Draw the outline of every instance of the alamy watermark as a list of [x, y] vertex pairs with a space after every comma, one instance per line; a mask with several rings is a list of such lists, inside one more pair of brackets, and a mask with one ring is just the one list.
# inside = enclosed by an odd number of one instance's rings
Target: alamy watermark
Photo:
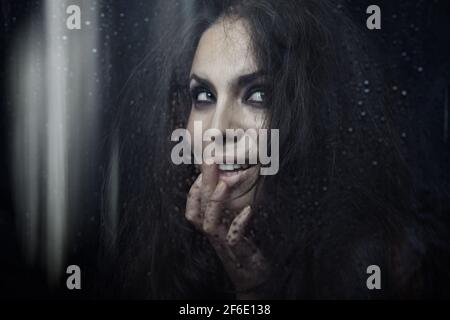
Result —
[[171, 140], [178, 143], [172, 148], [171, 157], [172, 162], [177, 165], [184, 164], [200, 164], [204, 163], [209, 165], [214, 164], [246, 164], [253, 165], [260, 164], [260, 175], [274, 175], [278, 173], [279, 167], [279, 129], [226, 129], [225, 134], [220, 130], [212, 128], [203, 131], [202, 121], [194, 121], [193, 137], [187, 129], [178, 129], [174, 130], [171, 136]]

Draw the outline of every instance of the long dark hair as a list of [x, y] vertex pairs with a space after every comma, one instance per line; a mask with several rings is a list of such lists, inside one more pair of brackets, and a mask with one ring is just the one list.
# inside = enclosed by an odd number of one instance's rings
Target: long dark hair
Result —
[[[117, 212], [117, 231], [111, 232], [110, 206], [105, 206], [103, 274], [112, 269], [110, 281], [120, 296], [158, 298], [209, 298], [234, 297], [233, 289], [209, 242], [184, 219], [186, 195], [197, 174], [192, 166], [176, 166], [170, 161], [171, 133], [176, 128], [184, 127], [192, 104], [187, 88], [189, 72], [195, 50], [202, 33], [220, 18], [244, 19], [251, 35], [257, 62], [268, 75], [268, 127], [280, 129], [280, 169], [277, 175], [267, 177], [258, 184], [264, 195], [255, 205], [256, 213], [248, 234], [262, 250], [272, 266], [272, 275], [257, 289], [261, 296], [270, 298], [379, 297], [413, 297], [428, 296], [435, 290], [431, 272], [436, 266], [432, 248], [439, 240], [437, 228], [439, 214], [427, 208], [428, 219], [423, 218], [423, 207], [418, 199], [420, 187], [408, 161], [400, 135], [396, 132], [388, 97], [384, 96], [383, 79], [370, 57], [371, 48], [365, 44], [341, 7], [329, 1], [309, 0], [263, 0], [219, 1], [195, 1], [187, 19], [183, 19], [185, 9], [180, 4], [150, 41], [149, 53], [133, 72], [121, 101], [111, 135], [117, 151]], [[383, 271], [381, 291], [366, 289], [366, 268], [374, 263]]]

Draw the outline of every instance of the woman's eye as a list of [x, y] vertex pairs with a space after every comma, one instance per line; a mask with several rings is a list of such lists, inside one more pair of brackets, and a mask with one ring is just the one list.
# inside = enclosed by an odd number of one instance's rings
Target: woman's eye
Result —
[[202, 102], [211, 101], [212, 99], [212, 95], [210, 93], [206, 92], [202, 92], [200, 93], [199, 93], [197, 97], [197, 101], [204, 101]]
[[214, 102], [214, 95], [209, 91], [204, 89], [200, 89], [198, 90], [194, 90], [193, 95], [193, 99], [195, 103], [210, 103]]
[[264, 91], [258, 90], [260, 91], [255, 91], [247, 98], [247, 102], [251, 103], [255, 103], [260, 104], [264, 103]]

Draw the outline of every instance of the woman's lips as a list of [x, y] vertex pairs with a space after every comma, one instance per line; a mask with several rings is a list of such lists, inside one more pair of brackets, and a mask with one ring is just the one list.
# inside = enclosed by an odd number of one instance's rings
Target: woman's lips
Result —
[[248, 165], [226, 164], [217, 165], [219, 178], [226, 182], [229, 187], [234, 187], [239, 184], [255, 175], [257, 173], [258, 167], [257, 165]]
[[252, 166], [251, 165], [245, 164], [219, 164], [218, 167], [219, 172], [223, 174], [223, 175], [227, 175], [229, 176], [235, 174], [239, 171], [245, 170]]

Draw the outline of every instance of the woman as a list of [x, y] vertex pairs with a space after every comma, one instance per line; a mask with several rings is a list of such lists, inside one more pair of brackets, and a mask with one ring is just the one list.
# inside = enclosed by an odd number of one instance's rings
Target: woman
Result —
[[[379, 298], [430, 297], [437, 292], [436, 279], [440, 279], [440, 265], [448, 261], [442, 248], [448, 248], [437, 228], [443, 223], [438, 210], [423, 213], [418, 197], [420, 186], [405, 159], [401, 142], [393, 127], [379, 75], [374, 71], [361, 40], [342, 10], [328, 1], [300, 0], [279, 1], [259, 0], [236, 1], [198, 1], [194, 16], [182, 29], [164, 25], [153, 50], [134, 73], [117, 118], [115, 133], [119, 147], [118, 186], [119, 233], [111, 236], [105, 219], [106, 257], [117, 267], [111, 282], [121, 295], [162, 299], [171, 298]], [[186, 128], [192, 135], [195, 122], [201, 123], [203, 130], [216, 129], [225, 134], [226, 129], [279, 129], [279, 171], [276, 175], [259, 176], [260, 165], [233, 168], [216, 164], [176, 165], [171, 161], [171, 133], [178, 128]], [[367, 267], [378, 265], [381, 271], [381, 290], [369, 290], [367, 286]]]

